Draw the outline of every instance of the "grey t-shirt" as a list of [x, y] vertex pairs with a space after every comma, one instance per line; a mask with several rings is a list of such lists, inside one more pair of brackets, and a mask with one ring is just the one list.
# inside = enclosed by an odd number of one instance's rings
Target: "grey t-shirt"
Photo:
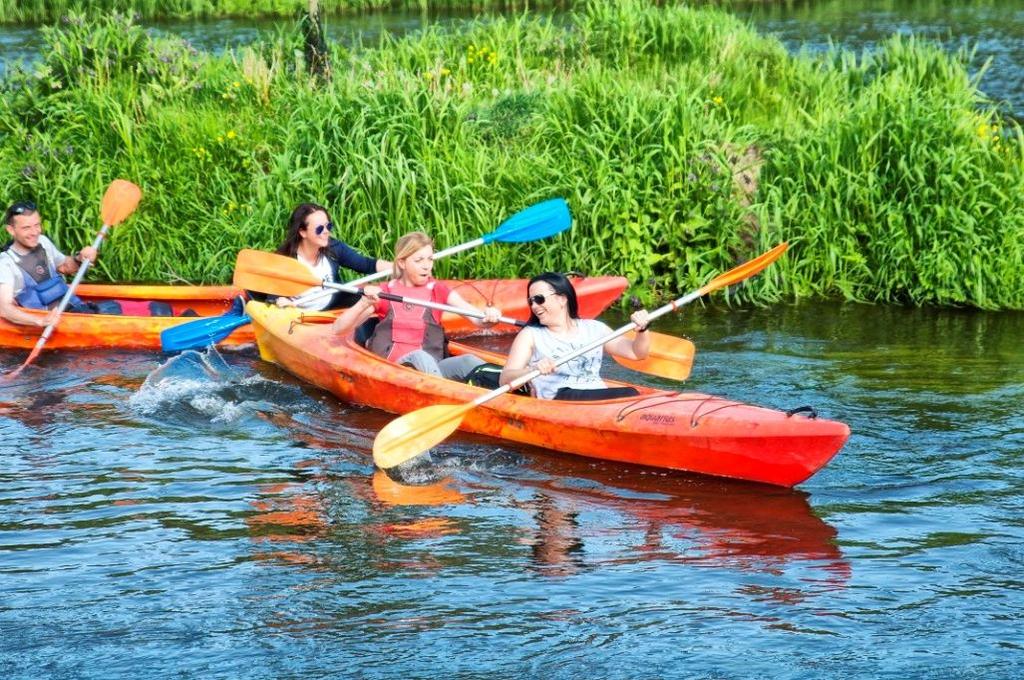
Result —
[[[12, 296], [16, 297], [24, 289], [24, 272], [20, 265], [24, 260], [27, 265], [34, 260], [45, 268], [47, 259], [56, 269], [67, 259], [45, 235], [39, 235], [39, 246], [45, 258], [35, 257], [31, 255], [21, 256], [16, 252], [14, 244], [0, 255], [0, 286], [7, 285], [11, 286]], [[42, 281], [50, 277], [48, 271], [34, 273], [32, 278], [41, 279], [34, 274], [42, 274]]]

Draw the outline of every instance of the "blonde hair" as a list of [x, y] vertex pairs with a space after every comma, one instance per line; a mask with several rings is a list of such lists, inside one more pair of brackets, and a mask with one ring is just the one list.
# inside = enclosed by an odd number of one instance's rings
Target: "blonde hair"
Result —
[[434, 243], [432, 239], [426, 234], [418, 231], [413, 231], [402, 236], [396, 241], [393, 265], [393, 279], [400, 279], [402, 275], [399, 265], [399, 260], [407, 258], [419, 250], [427, 246], [433, 247]]

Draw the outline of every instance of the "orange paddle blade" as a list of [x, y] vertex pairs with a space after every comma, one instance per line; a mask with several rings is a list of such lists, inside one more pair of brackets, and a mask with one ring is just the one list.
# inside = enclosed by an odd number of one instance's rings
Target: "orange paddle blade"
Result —
[[131, 182], [121, 179], [115, 179], [108, 187], [101, 201], [101, 217], [103, 224], [111, 226], [119, 224], [134, 212], [141, 198], [141, 189]]
[[465, 503], [467, 499], [463, 494], [445, 482], [426, 485], [411, 486], [402, 484], [393, 480], [382, 470], [375, 470], [371, 481], [372, 489], [376, 498], [383, 503], [394, 506], [411, 505], [428, 506]]
[[249, 249], [238, 252], [233, 279], [234, 285], [242, 289], [282, 296], [292, 296], [302, 294], [310, 288], [322, 285], [322, 281], [315, 276], [308, 268], [297, 260], [286, 256]]
[[788, 249], [788, 242], [783, 242], [759, 256], [715, 278], [699, 290], [700, 296], [744, 280], [760, 272], [782, 255]]
[[[640, 360], [629, 359], [615, 355], [611, 357], [619, 364], [634, 370], [651, 375], [674, 380], [683, 381], [690, 377], [695, 351], [695, 345], [689, 340], [655, 332], [649, 331], [651, 338], [651, 346], [647, 358]], [[631, 340], [635, 335], [635, 330], [625, 335]]]
[[382, 469], [389, 469], [407, 461], [428, 450], [445, 439], [459, 427], [465, 414], [477, 405], [471, 403], [462, 405], [433, 405], [411, 412], [392, 421], [379, 432], [373, 444], [373, 459], [376, 465]]

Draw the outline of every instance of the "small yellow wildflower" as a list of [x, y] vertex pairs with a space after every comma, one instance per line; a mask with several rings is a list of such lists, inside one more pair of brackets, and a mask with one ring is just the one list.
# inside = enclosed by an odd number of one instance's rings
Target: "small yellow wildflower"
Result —
[[234, 130], [230, 130], [226, 135], [227, 139], [232, 140], [230, 139], [234, 139], [238, 136]]

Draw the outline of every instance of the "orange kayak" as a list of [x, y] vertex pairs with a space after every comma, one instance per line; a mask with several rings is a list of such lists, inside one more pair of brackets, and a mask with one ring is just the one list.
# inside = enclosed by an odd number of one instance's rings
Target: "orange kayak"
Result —
[[[559, 402], [506, 393], [468, 412], [459, 429], [555, 451], [612, 461], [698, 473], [790, 487], [801, 483], [823, 467], [842, 448], [851, 431], [842, 423], [748, 405], [702, 393], [661, 390], [637, 385], [639, 396], [592, 402]], [[297, 312], [250, 302], [245, 309], [252, 319], [261, 358], [280, 365], [294, 375], [347, 401], [401, 414], [436, 404], [467, 404], [485, 392], [479, 388], [431, 376], [384, 360], [355, 343], [351, 338], [337, 336], [323, 323], [297, 323]], [[499, 364], [501, 357], [472, 347], [472, 353]], [[471, 350], [454, 342], [449, 345], [454, 354]]]
[[[168, 303], [174, 316], [121, 316], [64, 312], [45, 349], [92, 349], [97, 348], [160, 349], [160, 331], [198, 318], [218, 316], [228, 311], [234, 298], [240, 294], [239, 290], [230, 286], [116, 285], [96, 284], [80, 284], [75, 294], [87, 303], [111, 300], [134, 302], [139, 301], [152, 301]], [[0, 317], [0, 347], [28, 349], [34, 347], [43, 329], [35, 326], [15, 325]], [[254, 342], [251, 329], [239, 329], [225, 344], [241, 344]], [[26, 310], [31, 314], [44, 318], [46, 312]]]
[[[170, 306], [173, 316], [144, 316], [65, 313], [47, 344], [47, 349], [80, 349], [111, 348], [157, 350], [161, 348], [160, 333], [166, 329], [203, 318], [217, 317], [227, 312], [241, 291], [231, 286], [114, 285], [102, 284], [81, 284], [75, 293], [87, 303], [107, 300], [128, 301], [159, 301]], [[491, 303], [503, 310], [504, 315], [525, 320], [529, 314], [526, 302], [526, 279], [494, 279], [490, 280], [444, 281], [469, 302], [480, 306]], [[596, 317], [621, 296], [628, 283], [624, 276], [580, 277], [573, 280], [579, 296], [581, 316]], [[0, 347], [29, 349], [35, 346], [43, 328], [17, 325], [0, 318]], [[251, 326], [242, 325], [220, 342], [219, 346], [240, 346], [255, 342]], [[444, 314], [445, 329], [454, 334], [468, 332], [477, 328], [462, 316]], [[514, 328], [506, 325], [498, 329], [510, 333]], [[42, 318], [45, 312], [29, 311]]]

